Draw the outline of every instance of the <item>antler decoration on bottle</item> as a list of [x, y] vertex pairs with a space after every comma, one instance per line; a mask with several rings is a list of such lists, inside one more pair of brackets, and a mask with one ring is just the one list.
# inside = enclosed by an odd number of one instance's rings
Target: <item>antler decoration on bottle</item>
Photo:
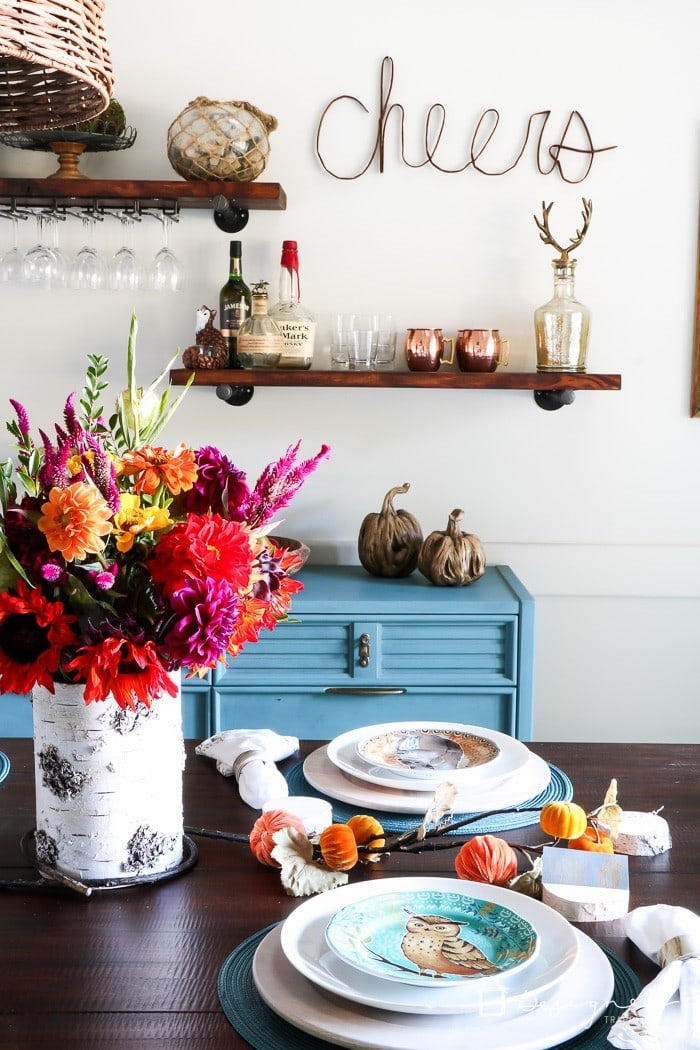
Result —
[[540, 238], [544, 243], [552, 246], [560, 252], [560, 261], [567, 261], [571, 251], [580, 246], [587, 232], [592, 216], [592, 201], [582, 198], [584, 223], [581, 229], [577, 229], [574, 236], [567, 247], [562, 247], [552, 236], [549, 226], [549, 214], [554, 202], [547, 205], [542, 201], [542, 221], [538, 220], [537, 215], [533, 216], [540, 233]]

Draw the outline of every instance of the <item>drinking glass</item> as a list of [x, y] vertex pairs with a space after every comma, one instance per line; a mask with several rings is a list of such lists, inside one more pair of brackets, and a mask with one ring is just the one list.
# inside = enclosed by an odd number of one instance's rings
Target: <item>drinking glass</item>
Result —
[[70, 260], [64, 251], [60, 248], [59, 239], [59, 222], [66, 220], [66, 215], [54, 209], [46, 218], [48, 229], [48, 238], [51, 248], [56, 260], [56, 267], [53, 282], [60, 287], [66, 287], [69, 283], [71, 268]]
[[184, 266], [169, 246], [169, 237], [172, 223], [174, 216], [159, 212], [156, 217], [161, 221], [163, 229], [163, 245], [156, 255], [153, 261], [150, 274], [151, 287], [157, 291], [182, 291], [184, 287]]
[[48, 243], [45, 230], [47, 217], [44, 212], [37, 212], [36, 216], [37, 232], [37, 243], [26, 252], [23, 258], [22, 273], [23, 279], [31, 283], [37, 283], [50, 286], [56, 281], [59, 270], [59, 263], [56, 255]]
[[73, 264], [71, 276], [71, 283], [74, 288], [95, 290], [103, 288], [107, 285], [108, 271], [107, 265], [95, 246], [95, 228], [96, 216], [93, 210], [82, 214], [83, 227], [85, 232], [85, 243], [76, 255]]
[[119, 215], [124, 233], [124, 243], [115, 253], [110, 263], [109, 269], [110, 287], [116, 290], [125, 290], [132, 291], [138, 289], [141, 284], [141, 273], [139, 263], [133, 245], [133, 236], [134, 224], [136, 220], [133, 214], [125, 212]]
[[22, 279], [23, 271], [23, 251], [19, 248], [18, 233], [19, 219], [26, 219], [27, 215], [19, 212], [14, 208], [8, 212], [0, 212], [0, 217], [9, 219], [13, 223], [12, 246], [5, 252], [0, 260], [0, 282], [17, 283]]

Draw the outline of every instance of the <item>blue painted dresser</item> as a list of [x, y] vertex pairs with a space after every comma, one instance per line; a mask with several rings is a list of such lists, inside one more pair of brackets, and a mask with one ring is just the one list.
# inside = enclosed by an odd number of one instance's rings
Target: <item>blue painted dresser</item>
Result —
[[294, 597], [291, 617], [244, 651], [229, 667], [214, 670], [212, 723], [216, 728], [267, 727], [303, 738], [331, 738], [354, 727], [406, 719], [452, 721], [497, 729], [526, 741], [532, 738], [535, 601], [508, 566], [490, 566], [483, 578], [466, 587], [435, 587], [417, 573], [401, 580], [372, 577], [361, 566], [306, 566], [300, 576], [305, 590]]
[[[408, 719], [458, 722], [496, 729], [526, 741], [532, 738], [535, 601], [508, 566], [488, 566], [485, 576], [466, 587], [435, 587], [417, 573], [405, 579], [386, 580], [370, 576], [361, 566], [306, 566], [299, 575], [305, 589], [294, 597], [290, 618], [249, 646], [226, 668], [218, 668], [203, 680], [183, 678], [183, 719], [186, 738], [203, 739], [219, 729], [264, 727], [303, 738], [325, 739], [364, 725]], [[0, 696], [0, 736], [31, 736], [33, 728], [29, 698]]]

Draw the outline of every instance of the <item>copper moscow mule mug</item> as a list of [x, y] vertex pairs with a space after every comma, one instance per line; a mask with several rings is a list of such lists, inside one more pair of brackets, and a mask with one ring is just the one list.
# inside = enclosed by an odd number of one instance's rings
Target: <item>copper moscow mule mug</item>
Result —
[[458, 331], [456, 346], [458, 358], [458, 364], [461, 371], [482, 372], [494, 372], [499, 364], [504, 366], [508, 364], [510, 345], [509, 340], [500, 337], [499, 330], [492, 329], [484, 330], [463, 329]]
[[[409, 328], [406, 335], [405, 350], [407, 363], [410, 370], [428, 372], [437, 371], [441, 364], [452, 364], [454, 359], [454, 339], [443, 337], [441, 328]], [[444, 349], [445, 343], [450, 343], [450, 358], [444, 358]]]

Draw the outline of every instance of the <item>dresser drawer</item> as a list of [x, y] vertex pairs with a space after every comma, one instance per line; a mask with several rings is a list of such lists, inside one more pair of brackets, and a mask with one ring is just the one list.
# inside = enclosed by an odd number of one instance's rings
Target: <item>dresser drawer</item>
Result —
[[516, 709], [516, 694], [514, 689], [446, 689], [426, 691], [419, 688], [409, 688], [381, 694], [376, 690], [358, 688], [328, 691], [321, 689], [295, 689], [287, 687], [282, 690], [265, 688], [213, 689], [213, 720], [218, 730], [237, 728], [273, 728], [281, 734], [297, 736], [302, 739], [328, 739], [352, 729], [374, 724], [399, 721], [447, 721], [484, 727], [515, 735]]
[[245, 649], [230, 667], [216, 670], [214, 677], [218, 687], [237, 686], [250, 683], [265, 686], [278, 682], [288, 684], [341, 684], [345, 682], [388, 684], [510, 684], [516, 681], [517, 655], [517, 618], [505, 616], [432, 617], [387, 615], [382, 621], [308, 615], [295, 622], [281, 622], [272, 633], [263, 633], [256, 644]]

